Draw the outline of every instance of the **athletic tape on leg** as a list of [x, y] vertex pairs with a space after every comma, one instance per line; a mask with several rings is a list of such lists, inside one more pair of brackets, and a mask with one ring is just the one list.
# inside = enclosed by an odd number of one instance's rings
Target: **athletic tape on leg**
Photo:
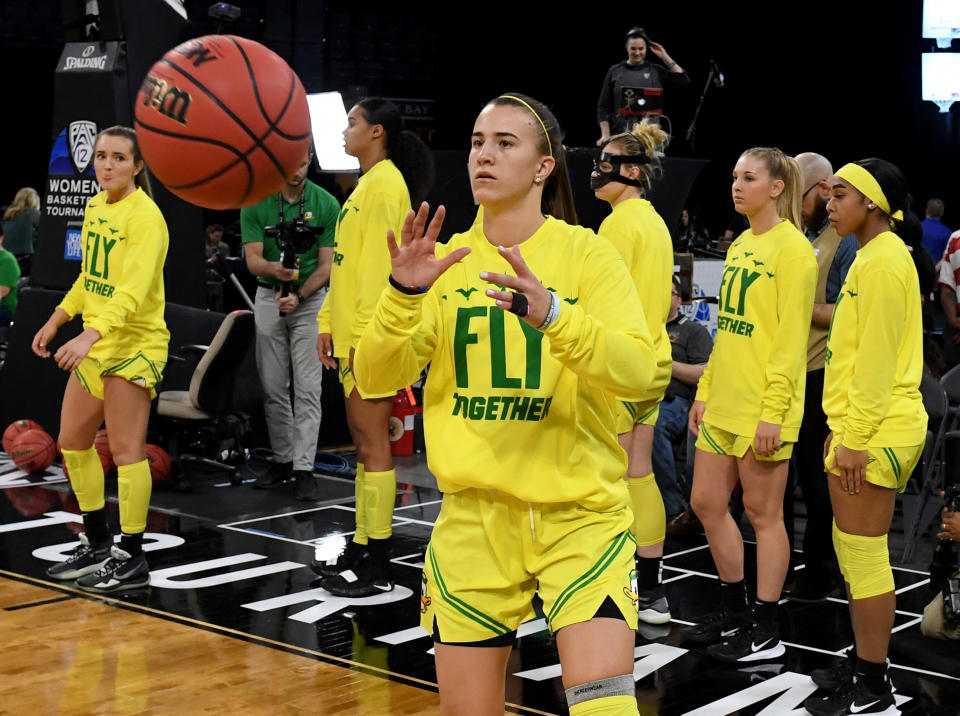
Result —
[[97, 450], [92, 446], [85, 450], [71, 450], [65, 449], [61, 450], [71, 484], [82, 512], [92, 512], [103, 508], [105, 503], [104, 494], [104, 474]]
[[627, 483], [634, 519], [632, 530], [638, 546], [651, 546], [664, 541], [665, 536], [666, 516], [661, 494], [653, 473], [637, 478], [628, 478]]
[[627, 674], [593, 681], [578, 685], [565, 690], [566, 699], [569, 707], [591, 700], [610, 697], [623, 696], [635, 696], [635, 684], [632, 674]]
[[852, 599], [864, 599], [895, 591], [895, 585], [889, 558], [887, 535], [869, 536], [850, 534], [838, 529], [838, 537], [842, 545], [843, 559], [841, 567], [850, 586]]

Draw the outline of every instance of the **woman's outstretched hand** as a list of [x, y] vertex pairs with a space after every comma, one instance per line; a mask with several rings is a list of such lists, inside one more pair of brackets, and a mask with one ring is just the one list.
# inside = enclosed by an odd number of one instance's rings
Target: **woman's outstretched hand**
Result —
[[463, 247], [455, 250], [443, 258], [437, 258], [435, 254], [436, 241], [445, 216], [445, 208], [440, 205], [428, 225], [429, 205], [424, 201], [416, 212], [411, 210], [406, 217], [401, 232], [401, 243], [397, 246], [395, 234], [392, 230], [388, 230], [387, 244], [390, 252], [392, 277], [397, 283], [412, 288], [428, 288], [451, 266], [469, 253], [471, 248]]

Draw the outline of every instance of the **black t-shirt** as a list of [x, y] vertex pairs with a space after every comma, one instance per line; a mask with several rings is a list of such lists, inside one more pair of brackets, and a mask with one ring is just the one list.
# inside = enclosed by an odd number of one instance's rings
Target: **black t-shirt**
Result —
[[[677, 318], [667, 323], [666, 327], [671, 343], [673, 361], [696, 365], [706, 364], [712, 351], [713, 343], [709, 333], [703, 325], [679, 313]], [[697, 388], [672, 377], [666, 393], [667, 398], [675, 396], [692, 400]]]

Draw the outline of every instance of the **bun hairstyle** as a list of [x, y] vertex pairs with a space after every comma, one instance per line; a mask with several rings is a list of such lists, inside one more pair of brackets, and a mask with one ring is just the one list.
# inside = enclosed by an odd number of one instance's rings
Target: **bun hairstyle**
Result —
[[410, 195], [411, 205], [415, 208], [425, 199], [434, 183], [435, 169], [433, 158], [429, 149], [421, 139], [411, 131], [402, 129], [402, 118], [399, 108], [391, 101], [376, 97], [364, 99], [357, 103], [369, 124], [382, 126], [386, 137], [386, 152], [389, 159], [393, 161], [402, 175]]
[[544, 183], [541, 204], [541, 212], [572, 224], [578, 223], [563, 143], [563, 134], [555, 115], [542, 103], [526, 95], [518, 93], [509, 93], [491, 100], [488, 104], [498, 106], [510, 106], [519, 108], [530, 115], [530, 120], [538, 137], [538, 150], [541, 154], [553, 156], [556, 163], [554, 168]]
[[788, 220], [797, 228], [802, 231], [801, 205], [802, 201], [802, 172], [797, 161], [777, 148], [761, 147], [754, 147], [743, 152], [743, 156], [755, 156], [763, 161], [771, 177], [784, 182], [784, 188], [777, 200], [777, 210], [779, 216]]
[[624, 155], [644, 157], [641, 163], [626, 166], [637, 166], [641, 170], [639, 179], [645, 186], [649, 190], [653, 180], [662, 173], [662, 164], [666, 148], [670, 140], [670, 135], [660, 127], [658, 123], [645, 119], [640, 123], [635, 125], [632, 131], [615, 135], [609, 139], [608, 144], [614, 144], [623, 150]]
[[134, 180], [135, 185], [143, 190], [145, 194], [153, 198], [153, 193], [147, 169], [138, 143], [136, 134], [134, 129], [120, 125], [115, 125], [101, 131], [97, 136], [95, 142], [95, 148], [101, 137], [106, 136], [124, 137], [131, 143], [132, 153], [134, 164], [143, 163], [142, 169], [135, 175]]
[[893, 231], [899, 234], [904, 220], [895, 219], [892, 215], [901, 210], [905, 216], [909, 209], [910, 201], [908, 185], [905, 175], [897, 166], [888, 161], [878, 158], [867, 158], [853, 163], [862, 167], [872, 175], [879, 185], [887, 200], [890, 210], [890, 224]]

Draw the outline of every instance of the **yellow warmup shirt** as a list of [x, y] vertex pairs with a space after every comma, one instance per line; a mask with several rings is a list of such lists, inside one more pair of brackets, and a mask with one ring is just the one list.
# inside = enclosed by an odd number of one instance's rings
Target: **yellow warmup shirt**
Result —
[[830, 429], [842, 439], [842, 444], [852, 450], [865, 450], [869, 447], [907, 447], [922, 444], [925, 440], [927, 419], [919, 389], [923, 365], [921, 306], [919, 284], [914, 262], [902, 240], [892, 232], [884, 232], [874, 238], [858, 251], [837, 301], [828, 335], [824, 382], [823, 405]]
[[318, 315], [318, 332], [332, 334], [334, 357], [348, 358], [351, 346], [355, 349], [366, 324], [370, 319], [390, 272], [390, 257], [386, 243], [388, 230], [392, 229], [399, 244], [401, 228], [411, 207], [408, 189], [399, 170], [390, 159], [379, 162], [360, 178], [356, 187], [341, 209], [337, 223], [333, 262], [330, 278], [330, 290]]
[[673, 245], [667, 226], [648, 200], [640, 198], [632, 198], [618, 203], [601, 225], [598, 233], [610, 241], [624, 259], [640, 297], [650, 335], [653, 339], [657, 362], [654, 378], [644, 399], [661, 401], [672, 376], [672, 348], [665, 324], [669, 316], [673, 267]]
[[139, 188], [118, 202], [108, 204], [105, 190], [91, 198], [86, 205], [82, 233], [82, 264], [79, 276], [59, 306], [71, 317], [82, 313], [84, 329], [93, 328], [102, 335], [88, 355], [94, 359], [134, 357], [138, 352], [151, 360], [166, 362], [169, 336], [164, 319], [165, 300], [163, 270], [168, 248], [168, 232], [164, 218], [153, 200]]
[[409, 384], [429, 361], [431, 366], [424, 393], [424, 419], [428, 464], [445, 494], [469, 488], [497, 489], [528, 502], [576, 502], [595, 510], [619, 509], [629, 503], [623, 475], [627, 460], [615, 437], [615, 396], [638, 401], [647, 391], [656, 367], [654, 349], [631, 277], [615, 249], [588, 229], [550, 218], [520, 247], [526, 263], [541, 282], [562, 300], [558, 319], [542, 332], [499, 308], [484, 293], [491, 286], [479, 277], [481, 271], [513, 273], [506, 261], [486, 239], [481, 221], [436, 250], [439, 256], [465, 245], [471, 253], [444, 273], [426, 294], [409, 296], [387, 286], [355, 355], [354, 374], [360, 388], [380, 394]]
[[796, 442], [803, 412], [807, 347], [817, 276], [817, 263], [809, 240], [787, 220], [782, 220], [775, 227], [758, 236], [749, 229], [741, 234], [728, 249], [720, 288], [717, 335], [707, 367], [699, 382], [696, 399], [707, 402], [703, 420], [736, 435], [753, 436], [759, 421], [780, 425], [782, 442]]

